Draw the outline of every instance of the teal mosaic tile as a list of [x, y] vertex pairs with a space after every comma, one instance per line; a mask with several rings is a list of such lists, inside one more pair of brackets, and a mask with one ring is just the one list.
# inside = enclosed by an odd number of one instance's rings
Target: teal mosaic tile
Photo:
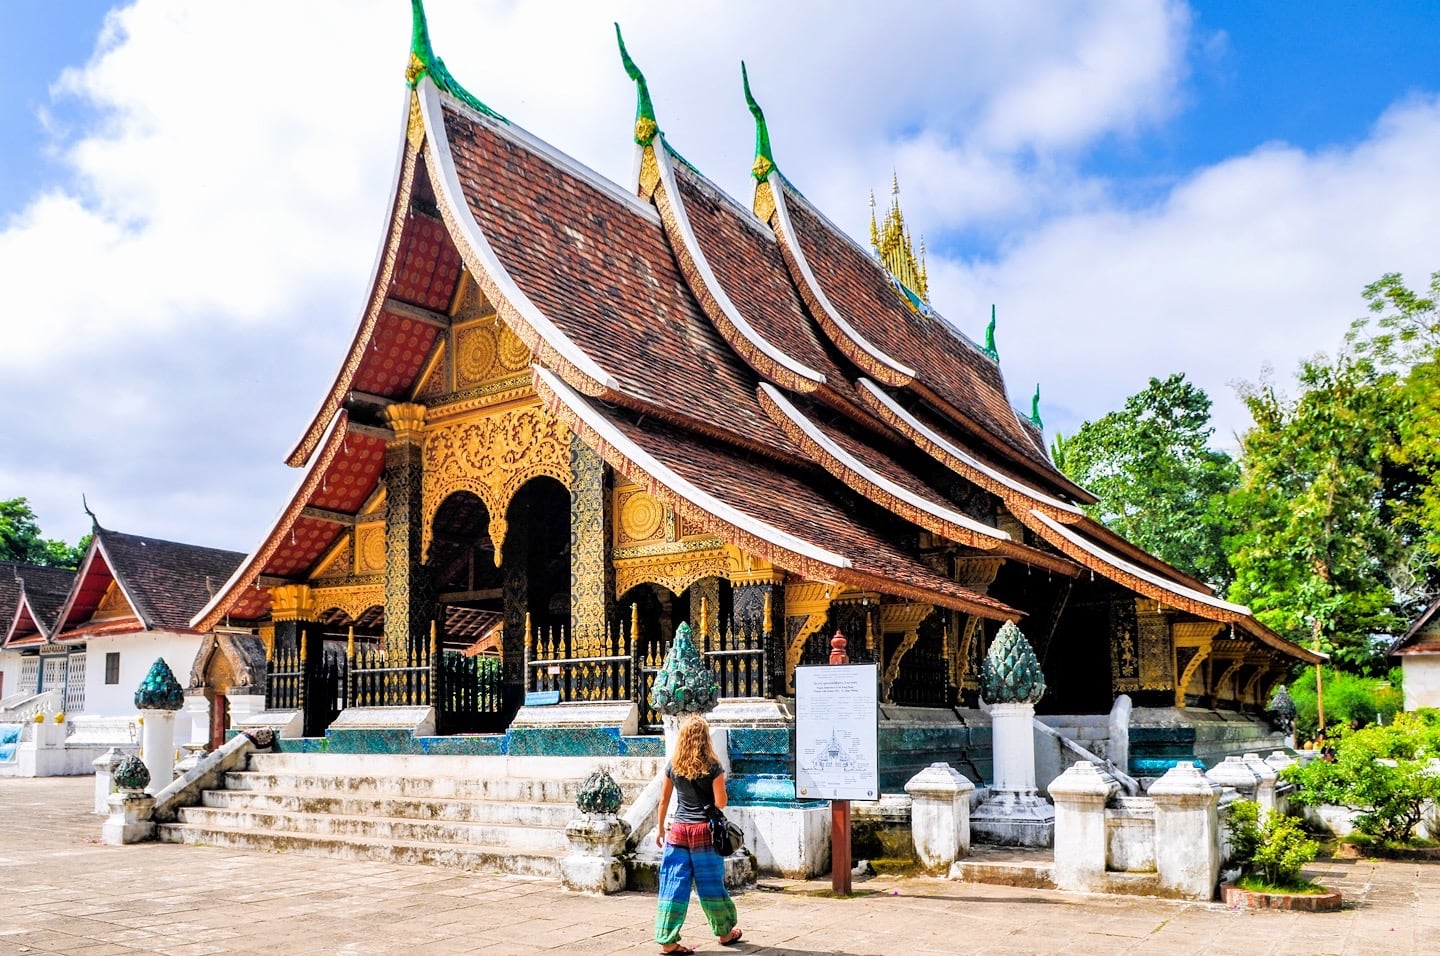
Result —
[[508, 755], [581, 756], [616, 756], [624, 754], [623, 741], [618, 728], [528, 728], [509, 731]]
[[622, 737], [621, 741], [623, 754], [629, 756], [665, 756], [664, 736], [654, 735], [656, 736], [632, 736]]
[[508, 734], [491, 734], [489, 735], [461, 735], [414, 738], [423, 753], [431, 755], [462, 756], [502, 756], [508, 753]]
[[361, 729], [328, 730], [329, 752], [352, 754], [415, 754], [424, 752], [411, 731], [392, 728], [369, 728]]
[[274, 749], [282, 753], [324, 753], [331, 752], [328, 738], [275, 738]]
[[738, 755], [778, 754], [787, 756], [791, 751], [791, 740], [793, 732], [790, 728], [738, 728], [729, 730], [729, 750], [732, 758]]

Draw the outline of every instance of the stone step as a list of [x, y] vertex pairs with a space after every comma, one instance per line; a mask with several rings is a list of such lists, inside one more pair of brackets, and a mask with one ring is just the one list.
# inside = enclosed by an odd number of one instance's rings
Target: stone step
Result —
[[1051, 889], [1055, 888], [1052, 876], [1053, 864], [1046, 862], [998, 862], [963, 859], [952, 864], [949, 878], [968, 882], [1018, 887]]
[[[585, 777], [563, 779], [499, 777], [471, 778], [376, 775], [337, 769], [330, 772], [299, 771], [295, 772], [241, 771], [226, 773], [223, 786], [228, 790], [275, 791], [298, 793], [339, 794], [377, 798], [418, 798], [540, 804], [564, 804], [572, 806]], [[644, 788], [643, 781], [618, 781], [627, 804]]]
[[295, 791], [235, 789], [205, 791], [202, 806], [213, 809], [373, 816], [378, 817], [447, 822], [563, 828], [578, 813], [573, 802], [536, 804], [512, 803], [488, 800], [461, 800], [450, 798], [414, 798], [365, 796]]
[[560, 876], [560, 860], [565, 852], [541, 850], [518, 851], [511, 847], [417, 842], [400, 842], [350, 836], [343, 837], [301, 833], [276, 833], [205, 826], [185, 823], [170, 823], [157, 826], [157, 837], [161, 842], [180, 843], [281, 852], [293, 852], [343, 859], [445, 866], [470, 871], [497, 872], [554, 879]]
[[534, 849], [560, 850], [567, 846], [563, 829], [517, 825], [464, 823], [321, 813], [273, 812], [218, 809], [201, 806], [181, 808], [178, 821], [208, 828], [264, 831], [273, 833], [303, 834], [398, 842], [427, 842], [463, 845], [504, 846], [525, 850]]
[[469, 756], [390, 754], [277, 753], [258, 752], [250, 756], [250, 769], [261, 772], [330, 774], [340, 772], [366, 776], [474, 779], [514, 778], [542, 780], [582, 780], [596, 769], [605, 769], [619, 782], [643, 782], [654, 778], [664, 768], [664, 757], [577, 756]]

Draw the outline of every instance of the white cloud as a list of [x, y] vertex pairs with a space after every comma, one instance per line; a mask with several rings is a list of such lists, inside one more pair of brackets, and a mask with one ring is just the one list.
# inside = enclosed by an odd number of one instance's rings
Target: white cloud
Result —
[[1231, 383], [1257, 378], [1265, 365], [1273, 366], [1283, 382], [1304, 355], [1337, 349], [1351, 320], [1365, 312], [1360, 289], [1386, 272], [1399, 271], [1420, 285], [1434, 268], [1440, 207], [1440, 97], [1403, 103], [1389, 110], [1360, 144], [1313, 153], [1275, 143], [1193, 174], [1154, 207], [1131, 210], [1110, 207], [1059, 217], [1023, 236], [993, 260], [932, 266], [932, 287], [945, 312], [973, 333], [990, 301], [1002, 303], [999, 342], [1005, 371], [1017, 400], [1038, 380], [1044, 385], [1047, 424], [1064, 432], [1119, 405], [1152, 377], [1182, 370], [1216, 400], [1217, 440], [1226, 444], [1250, 423]]

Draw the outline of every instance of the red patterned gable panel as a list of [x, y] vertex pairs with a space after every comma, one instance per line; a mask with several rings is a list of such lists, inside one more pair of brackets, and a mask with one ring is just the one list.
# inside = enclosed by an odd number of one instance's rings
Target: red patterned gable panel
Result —
[[312, 567], [322, 554], [328, 549], [343, 528], [335, 524], [310, 518], [301, 517], [295, 521], [290, 533], [283, 537], [276, 551], [262, 570], [263, 574], [284, 577], [297, 576]]
[[431, 325], [383, 311], [378, 319], [371, 343], [366, 349], [351, 387], [355, 390], [392, 398], [407, 396], [415, 382], [440, 330]]
[[271, 602], [269, 589], [251, 586], [244, 589], [243, 593], [239, 596], [227, 615], [230, 620], [249, 621], [258, 619], [268, 614]]
[[407, 219], [388, 295], [441, 313], [448, 310], [460, 274], [461, 260], [442, 222], [428, 216], [410, 214]]
[[308, 502], [315, 507], [352, 514], [356, 513], [373, 492], [384, 468], [385, 442], [378, 438], [351, 433], [345, 437], [341, 450], [335, 457]]

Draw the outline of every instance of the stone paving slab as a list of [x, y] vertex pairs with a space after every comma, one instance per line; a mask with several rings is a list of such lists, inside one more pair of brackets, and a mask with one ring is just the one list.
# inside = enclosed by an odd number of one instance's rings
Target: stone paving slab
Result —
[[[469, 873], [424, 866], [338, 860], [206, 846], [148, 844], [113, 848], [98, 843], [101, 817], [87, 812], [94, 788], [91, 778], [0, 779], [0, 956], [40, 954], [203, 956], [210, 954], [401, 954], [407, 956], [651, 953], [655, 898], [632, 893], [597, 899], [568, 894], [550, 880]], [[1347, 906], [1338, 914], [1232, 911], [1223, 906], [1128, 897], [1094, 896], [927, 879], [875, 878], [856, 885], [860, 895], [847, 901], [827, 898], [828, 881], [774, 882], [778, 892], [750, 892], [738, 898], [745, 943], [722, 949], [705, 931], [697, 904], [692, 908], [686, 941], [705, 952], [800, 956], [952, 956], [956, 954], [1276, 954], [1440, 954], [1440, 864], [1337, 860], [1318, 863], [1306, 874], [1344, 892]]]

